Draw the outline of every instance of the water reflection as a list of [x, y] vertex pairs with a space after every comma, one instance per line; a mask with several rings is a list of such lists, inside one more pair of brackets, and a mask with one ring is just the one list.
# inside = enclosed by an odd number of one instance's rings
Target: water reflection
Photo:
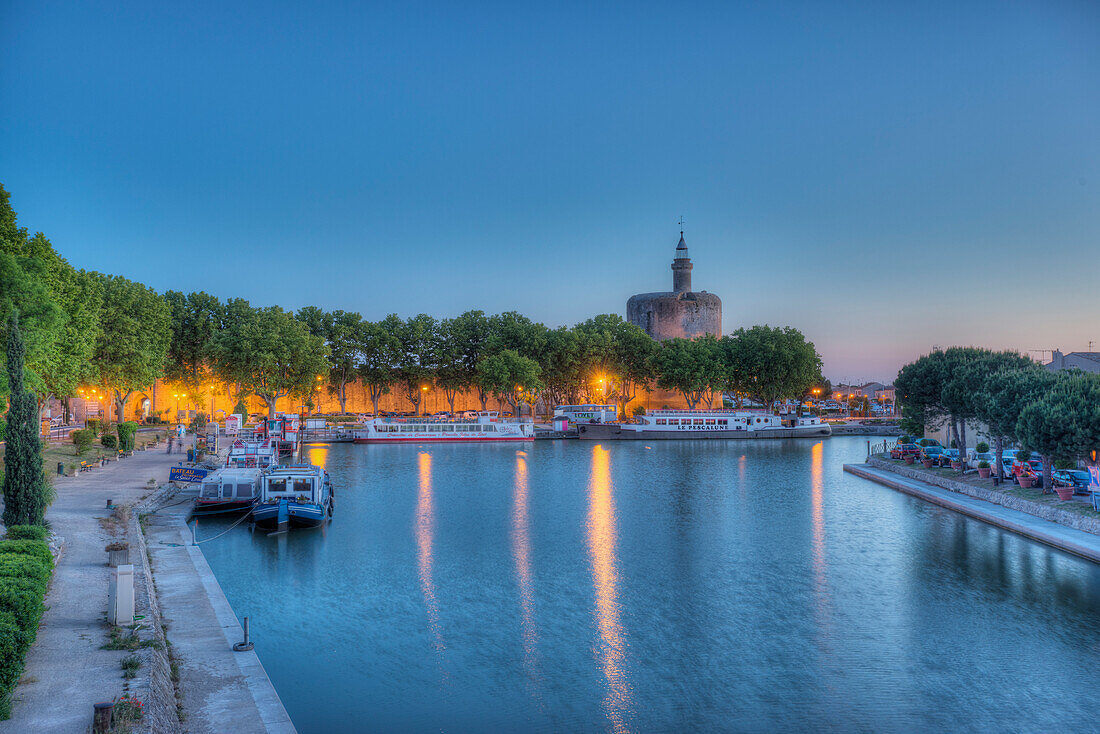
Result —
[[323, 471], [326, 467], [331, 447], [327, 444], [311, 444], [306, 445], [308, 449], [308, 461], [313, 464], [319, 466]]
[[811, 449], [811, 511], [812, 531], [811, 550], [815, 617], [821, 634], [819, 638], [821, 642], [828, 638], [831, 619], [828, 586], [826, 572], [824, 516], [823, 511], [824, 475], [824, 442], [818, 442]]
[[433, 544], [435, 523], [432, 486], [431, 453], [421, 451], [418, 455], [418, 492], [415, 535], [416, 535], [418, 575], [427, 614], [429, 630], [433, 638], [433, 647], [441, 653], [445, 649], [439, 618], [439, 610], [435, 592], [433, 576]]
[[589, 485], [589, 507], [587, 527], [588, 542], [596, 601], [596, 618], [600, 638], [598, 650], [606, 688], [604, 699], [605, 714], [616, 732], [629, 731], [626, 720], [631, 705], [631, 690], [625, 673], [625, 640], [620, 615], [618, 562], [616, 556], [616, 535], [615, 514], [610, 473], [610, 452], [598, 444], [593, 447], [591, 475]]
[[537, 653], [538, 633], [534, 618], [534, 607], [533, 588], [530, 555], [530, 533], [528, 513], [528, 480], [527, 457], [526, 452], [518, 451], [516, 457], [511, 540], [520, 599], [521, 622], [523, 641], [524, 669], [530, 681], [537, 681]]

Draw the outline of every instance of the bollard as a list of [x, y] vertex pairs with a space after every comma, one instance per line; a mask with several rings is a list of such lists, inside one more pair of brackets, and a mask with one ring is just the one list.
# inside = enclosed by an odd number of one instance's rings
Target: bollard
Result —
[[132, 564], [123, 564], [112, 570], [108, 591], [108, 622], [117, 625], [128, 625], [133, 622], [134, 612], [134, 581]]
[[241, 642], [233, 645], [233, 651], [252, 651], [255, 645], [250, 641], [249, 618], [250, 617], [246, 616], [243, 619], [243, 624], [244, 640]]
[[107, 499], [106, 509], [112, 509], [113, 506], [111, 497]]
[[94, 734], [107, 734], [113, 729], [113, 702], [94, 703], [94, 713], [92, 730]]
[[57, 474], [59, 475], [63, 475], [64, 473], [64, 466], [62, 462], [58, 462], [57, 467]]

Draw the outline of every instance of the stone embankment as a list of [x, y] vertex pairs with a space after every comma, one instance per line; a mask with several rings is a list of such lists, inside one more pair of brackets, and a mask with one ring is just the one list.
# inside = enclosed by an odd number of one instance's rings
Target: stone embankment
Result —
[[999, 488], [991, 487], [981, 487], [925, 471], [912, 465], [900, 464], [894, 461], [871, 457], [865, 462], [870, 466], [924, 482], [935, 486], [1022, 512], [1068, 527], [1094, 534], [1100, 535], [1100, 518], [1087, 516], [1055, 506], [1037, 502], [1011, 494], [1005, 491], [1015, 485], [1009, 484], [1003, 485]]
[[868, 425], [856, 423], [849, 423], [845, 424], [832, 424], [832, 435], [855, 435], [878, 436], [899, 436], [904, 433], [898, 425]]

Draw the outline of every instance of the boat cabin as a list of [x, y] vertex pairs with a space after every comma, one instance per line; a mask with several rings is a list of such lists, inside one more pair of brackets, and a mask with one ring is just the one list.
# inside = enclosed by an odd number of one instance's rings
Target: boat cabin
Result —
[[213, 505], [226, 506], [249, 506], [259, 497], [260, 481], [262, 470], [258, 468], [223, 468], [203, 478], [196, 501], [196, 508]]
[[284, 499], [307, 503], [320, 504], [324, 501], [323, 494], [325, 477], [321, 467], [313, 465], [293, 465], [274, 468], [263, 476], [261, 496], [261, 502], [268, 503]]

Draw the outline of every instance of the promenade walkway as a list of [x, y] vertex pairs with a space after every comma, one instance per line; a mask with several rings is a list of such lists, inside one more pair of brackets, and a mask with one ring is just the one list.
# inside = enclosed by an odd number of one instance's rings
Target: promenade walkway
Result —
[[940, 488], [928, 483], [883, 470], [858, 464], [845, 464], [844, 471], [953, 510], [1093, 561], [1100, 563], [1100, 536], [1072, 528], [1013, 509], [955, 492]]
[[[0, 733], [55, 732], [84, 732], [90, 730], [93, 703], [112, 700], [122, 693], [121, 661], [129, 652], [99, 649], [107, 641], [105, 621], [109, 572], [104, 547], [113, 537], [101, 522], [113, 514], [106, 507], [108, 498], [119, 504], [133, 504], [151, 492], [148, 479], [167, 480], [168, 468], [182, 458], [177, 453], [168, 455], [163, 448], [142, 452], [100, 468], [71, 477], [55, 477], [56, 499], [46, 514], [54, 532], [63, 538], [63, 551], [46, 598], [46, 608], [34, 646], [28, 651], [23, 679], [13, 694], [12, 719], [0, 723]], [[131, 554], [137, 572], [140, 559]]]
[[[190, 545], [192, 538], [185, 522], [190, 502], [173, 503], [147, 517], [146, 537], [157, 586], [159, 603], [173, 649], [179, 660], [180, 689], [186, 714], [185, 729], [189, 732], [215, 732], [292, 734], [296, 731], [255, 651], [234, 652], [231, 645], [243, 639], [243, 630], [198, 546]], [[178, 501], [195, 496], [193, 491], [178, 494]], [[248, 532], [243, 527], [230, 532]]]

